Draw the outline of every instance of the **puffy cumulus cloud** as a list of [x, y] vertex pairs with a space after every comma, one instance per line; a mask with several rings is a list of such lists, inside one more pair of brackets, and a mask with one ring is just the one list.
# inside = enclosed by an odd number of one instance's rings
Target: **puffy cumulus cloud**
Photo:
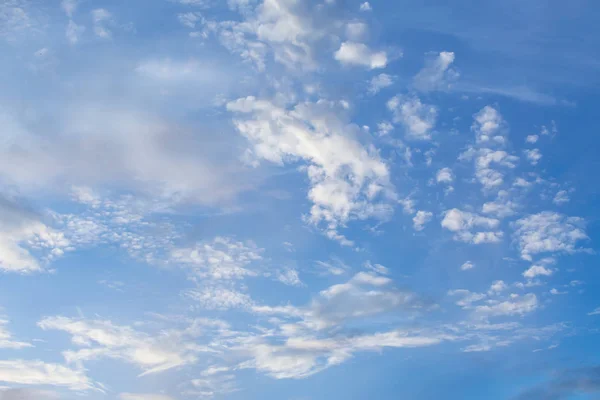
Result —
[[529, 161], [531, 165], [537, 165], [540, 160], [542, 157], [542, 155], [539, 149], [532, 149], [530, 150], [525, 150], [524, 152], [528, 161]]
[[473, 116], [474, 122], [471, 128], [475, 133], [476, 137], [476, 142], [479, 144], [501, 145], [505, 143], [506, 139], [503, 133], [506, 124], [500, 113], [497, 110], [490, 106], [486, 106]]
[[534, 144], [538, 141], [539, 137], [538, 135], [528, 135], [526, 138], [526, 143]]
[[345, 65], [356, 66], [362, 66], [371, 69], [385, 68], [388, 61], [386, 52], [382, 51], [375, 51], [371, 49], [363, 43], [347, 41], [342, 43], [339, 49], [334, 54], [334, 58], [341, 63]]
[[0, 271], [26, 274], [43, 271], [44, 269], [43, 261], [34, 256], [30, 250], [38, 250], [45, 254], [45, 260], [62, 255], [69, 248], [70, 243], [63, 233], [46, 225], [42, 220], [42, 216], [20, 205], [16, 199], [7, 198], [0, 195]]
[[262, 159], [280, 165], [304, 160], [311, 187], [307, 196], [313, 204], [307, 219], [311, 223], [318, 226], [323, 224], [327, 236], [344, 244], [353, 244], [338, 232], [338, 228], [351, 221], [372, 218], [385, 219], [393, 212], [392, 202], [397, 198], [389, 179], [389, 168], [372, 145], [363, 144], [358, 140], [359, 128], [339, 118], [345, 110], [335, 103], [322, 100], [315, 103], [299, 103], [291, 110], [281, 108], [268, 101], [247, 97], [228, 103], [228, 110], [245, 115], [251, 114], [250, 119], [236, 119], [235, 124], [239, 132], [248, 139], [252, 146], [249, 150], [250, 156], [258, 160]]
[[453, 182], [454, 178], [454, 176], [451, 169], [447, 167], [440, 169], [436, 174], [436, 182], [439, 183], [449, 184]]
[[25, 342], [21, 342], [13, 340], [12, 335], [5, 326], [10, 322], [8, 320], [0, 319], [0, 349], [19, 349], [33, 346], [29, 343]]
[[240, 242], [227, 237], [216, 237], [212, 241], [199, 243], [190, 248], [177, 248], [172, 250], [170, 258], [170, 262], [181, 264], [190, 270], [193, 276], [200, 278], [208, 278], [216, 280], [222, 280], [239, 279], [249, 276], [257, 276], [257, 271], [248, 268], [251, 264], [261, 260], [263, 250], [250, 241], [246, 242]]
[[43, 318], [37, 325], [44, 330], [56, 330], [63, 331], [71, 335], [73, 344], [82, 349], [65, 351], [63, 354], [67, 362], [71, 364], [80, 365], [85, 361], [103, 358], [109, 358], [121, 360], [135, 365], [143, 371], [141, 375], [153, 374], [184, 365], [196, 362], [196, 353], [210, 350], [196, 344], [193, 339], [198, 334], [194, 330], [182, 331], [166, 330], [155, 336], [151, 336], [136, 330], [128, 326], [120, 326], [105, 320], [94, 320], [76, 319], [60, 316]]
[[[121, 188], [126, 187], [128, 191], [136, 194], [170, 198], [210, 205], [223, 204], [233, 199], [236, 195], [252, 186], [241, 163], [236, 162], [236, 155], [228, 157], [222, 155], [231, 153], [231, 141], [223, 144], [213, 140], [209, 146], [203, 134], [193, 133], [184, 127], [174, 125], [166, 120], [127, 108], [114, 109], [92, 106], [64, 106], [65, 114], [57, 113], [55, 123], [60, 126], [60, 132], [43, 134], [25, 128], [21, 118], [0, 110], [0, 121], [6, 122], [3, 127], [8, 139], [0, 143], [0, 182], [18, 187], [24, 192], [40, 189], [57, 191], [72, 185], [95, 187], [105, 185]], [[220, 152], [227, 147], [227, 153]]]
[[387, 107], [393, 114], [393, 121], [396, 123], [401, 123], [404, 127], [406, 131], [406, 137], [410, 139], [421, 140], [431, 140], [431, 131], [435, 125], [437, 117], [437, 108], [433, 106], [421, 103], [420, 99], [415, 97], [395, 96], [387, 102]]
[[425, 62], [425, 66], [417, 73], [413, 79], [413, 86], [418, 90], [426, 92], [436, 90], [446, 90], [450, 88], [453, 82], [457, 79], [459, 75], [454, 69], [450, 68], [455, 59], [455, 54], [452, 52], [445, 52], [435, 53], [427, 55]]
[[516, 209], [518, 205], [510, 199], [510, 193], [506, 191], [502, 190], [498, 192], [497, 198], [495, 201], [489, 202], [484, 203], [481, 209], [482, 213], [493, 216], [500, 219], [510, 216], [514, 215], [516, 213]]
[[552, 275], [554, 271], [542, 265], [533, 265], [524, 272], [523, 271], [523, 276], [526, 278], [531, 279], [540, 276], [548, 276]]
[[424, 229], [425, 224], [426, 224], [431, 221], [433, 215], [431, 212], [419, 210], [413, 218], [413, 226], [416, 231], [420, 231]]
[[156, 394], [146, 394], [126, 393], [122, 393], [118, 396], [119, 400], [174, 400], [174, 398], [166, 395]]
[[518, 161], [518, 157], [509, 154], [505, 151], [501, 150], [494, 150], [486, 148], [476, 150], [471, 149], [461, 155], [462, 159], [468, 159], [474, 156], [475, 160], [475, 176], [482, 186], [484, 190], [490, 190], [496, 188], [504, 183], [504, 173], [492, 167], [492, 166], [508, 168], [512, 169], [516, 167], [516, 162]]
[[394, 83], [394, 77], [387, 74], [383, 73], [378, 75], [377, 75], [372, 78], [369, 84], [368, 91], [369, 94], [373, 95], [377, 93], [383, 89], [390, 86]]
[[[56, 386], [78, 391], [98, 390], [96, 384], [85, 375], [85, 371], [78, 369], [71, 369], [63, 365], [47, 363], [37, 360], [33, 361], [25, 360], [0, 361], [0, 382], [17, 385]], [[7, 394], [12, 396], [15, 392]], [[5, 391], [0, 398], [7, 393]]]
[[485, 305], [480, 305], [475, 307], [475, 313], [480, 316], [485, 317], [507, 316], [528, 314], [536, 310], [539, 305], [536, 295], [532, 293], [529, 293], [522, 296], [517, 295], [513, 295], [507, 300], [500, 302], [491, 302], [491, 304]]
[[577, 247], [578, 242], [589, 239], [585, 232], [584, 219], [577, 217], [568, 217], [559, 213], [547, 211], [530, 215], [522, 218], [514, 222], [514, 236], [519, 247], [522, 259], [531, 261], [534, 255], [542, 253], [572, 253], [583, 250]]
[[0, 389], [0, 400], [59, 400], [60, 396], [56, 393], [51, 391], [46, 390], [42, 390], [23, 388], [17, 389]]
[[500, 241], [503, 236], [503, 232], [495, 230], [499, 225], [499, 220], [480, 216], [480, 215], [464, 211], [455, 208], [445, 212], [444, 217], [441, 223], [441, 226], [455, 233], [454, 239], [475, 244], [488, 243], [495, 243]]

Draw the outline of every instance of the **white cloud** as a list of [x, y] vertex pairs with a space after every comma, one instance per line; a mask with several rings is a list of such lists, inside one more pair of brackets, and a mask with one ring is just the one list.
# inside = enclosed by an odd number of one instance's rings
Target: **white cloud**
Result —
[[514, 223], [514, 232], [521, 254], [521, 258], [530, 261], [533, 255], [541, 253], [551, 253], [555, 252], [568, 253], [573, 253], [581, 250], [576, 247], [579, 241], [588, 239], [584, 229], [584, 223], [583, 219], [576, 217], [568, 217], [558, 213], [546, 211], [537, 214], [533, 214], [518, 220]]
[[373, 95], [377, 93], [382, 89], [391, 86], [394, 82], [394, 77], [387, 74], [383, 73], [373, 77], [370, 82], [368, 90], [368, 93]]
[[62, 387], [78, 391], [84, 391], [94, 389], [95, 385], [85, 374], [84, 370], [79, 370], [71, 369], [62, 365], [56, 364], [45, 363], [41, 361], [13, 360], [7, 361], [2, 360], [0, 363], [0, 382], [16, 385], [45, 385]]
[[172, 250], [170, 258], [171, 262], [179, 263], [189, 269], [192, 275], [199, 278], [208, 278], [216, 280], [221, 280], [240, 279], [246, 276], [257, 276], [257, 271], [247, 268], [254, 263], [262, 259], [261, 253], [264, 251], [251, 241], [243, 243], [226, 237], [217, 237], [209, 242], [201, 242], [190, 248], [177, 248]]
[[356, 21], [351, 21], [346, 24], [346, 35], [349, 40], [354, 41], [360, 41], [366, 38], [368, 34], [368, 26], [364, 22]]
[[526, 143], [534, 144], [538, 141], [539, 137], [538, 135], [528, 135], [526, 138]]
[[249, 295], [229, 288], [211, 286], [200, 289], [192, 289], [185, 292], [185, 295], [198, 304], [202, 309], [213, 310], [225, 310], [233, 308], [250, 308], [253, 304], [253, 302]]
[[451, 168], [446, 167], [441, 169], [436, 173], [436, 182], [438, 183], [442, 183], [449, 184], [453, 182], [454, 178]]
[[535, 294], [529, 293], [522, 296], [514, 295], [509, 300], [489, 305], [481, 305], [475, 307], [475, 314], [485, 317], [501, 316], [522, 315], [535, 311], [538, 307], [539, 303]]
[[467, 270], [469, 270], [475, 267], [475, 266], [471, 261], [467, 261], [461, 265], [460, 269], [464, 271]]
[[510, 200], [510, 194], [506, 191], [502, 190], [498, 192], [497, 200], [491, 202], [487, 202], [483, 204], [482, 209], [482, 213], [486, 214], [491, 215], [497, 218], [504, 218], [515, 214], [515, 209], [517, 208], [517, 204]]
[[557, 205], [562, 205], [568, 203], [570, 200], [568, 193], [566, 190], [560, 190], [560, 191], [556, 193], [555, 197], [553, 199], [553, 203]]
[[553, 270], [552, 270], [541, 265], [533, 265], [523, 273], [523, 276], [529, 279], [536, 278], [534, 277], [541, 276], [549, 276], [553, 274]]
[[488, 295], [481, 293], [475, 293], [465, 289], [458, 289], [456, 290], [452, 290], [448, 292], [449, 295], [454, 297], [456, 296], [461, 297], [456, 301], [456, 305], [466, 309], [469, 309], [473, 307], [473, 303], [476, 303], [486, 298]]
[[395, 96], [387, 102], [388, 109], [393, 112], [393, 119], [395, 123], [402, 123], [406, 130], [406, 134], [407, 138], [419, 140], [427, 140], [431, 139], [431, 131], [435, 125], [437, 117], [437, 109], [433, 106], [428, 105], [421, 103], [420, 99], [401, 96]]
[[592, 311], [588, 313], [589, 316], [598, 315], [600, 315], [600, 307], [598, 307]]
[[348, 41], [347, 41], [342, 43], [339, 49], [334, 54], [334, 58], [343, 64], [348, 65], [363, 66], [372, 69], [384, 68], [387, 64], [388, 60], [385, 51], [373, 51], [366, 44]]
[[508, 287], [503, 280], [497, 280], [492, 283], [488, 292], [492, 294], [496, 294], [501, 292], [507, 289]]
[[38, 323], [39, 327], [45, 330], [59, 330], [71, 334], [73, 344], [82, 348], [78, 350], [70, 350], [63, 353], [67, 362], [80, 366], [84, 361], [102, 358], [118, 359], [135, 365], [143, 371], [142, 375], [153, 374], [184, 365], [196, 362], [196, 353], [208, 350], [197, 345], [194, 341], [195, 332], [165, 331], [154, 337], [135, 330], [128, 326], [122, 326], [116, 325], [109, 321], [99, 320], [73, 319], [61, 316], [44, 318]]
[[539, 161], [542, 157], [542, 155], [539, 149], [534, 149], [530, 150], [524, 150], [526, 157], [531, 164], [532, 165], [537, 165]]
[[[476, 214], [464, 211], [455, 208], [445, 212], [444, 217], [441, 223], [441, 226], [455, 233], [454, 239], [475, 244], [486, 243], [492, 243], [499, 242], [502, 238], [504, 234], [500, 231], [481, 231], [480, 229], [496, 229], [499, 224], [499, 220], [480, 216]], [[479, 230], [475, 232], [472, 230]]]
[[61, 255], [70, 245], [69, 240], [60, 232], [43, 223], [41, 216], [19, 205], [18, 200], [7, 199], [0, 196], [0, 271], [26, 274], [44, 271], [44, 264], [29, 251], [34, 249], [42, 252], [47, 259]]
[[292, 268], [285, 268], [276, 272], [276, 279], [282, 283], [286, 285], [293, 286], [301, 286], [302, 282], [299, 277], [298, 271]]
[[472, 128], [476, 135], [476, 142], [480, 144], [504, 144], [506, 140], [502, 132], [505, 125], [503, 118], [497, 110], [490, 106], [486, 106], [474, 115], [474, 121]]
[[6, 329], [6, 325], [10, 322], [0, 318], [0, 349], [20, 349], [30, 347], [34, 347], [29, 343], [16, 341], [12, 339], [12, 334]]
[[424, 225], [431, 221], [433, 215], [431, 212], [419, 210], [413, 218], [413, 224], [414, 228], [416, 231], [420, 231], [424, 229]]
[[446, 90], [450, 88], [452, 84], [458, 77], [458, 73], [449, 66], [455, 61], [455, 56], [453, 52], [439, 52], [441, 53], [429, 54], [426, 58], [424, 68], [417, 73], [413, 79], [413, 86], [418, 90], [426, 92], [436, 90]]
[[360, 6], [360, 11], [372, 11], [372, 8], [369, 2], [362, 2]]
[[166, 395], [154, 394], [141, 394], [127, 393], [123, 393], [119, 395], [119, 399], [122, 400], [173, 400], [175, 399], [171, 397]]
[[250, 153], [257, 158], [281, 165], [302, 160], [309, 164], [305, 169], [312, 185], [307, 196], [313, 204], [306, 220], [315, 225], [324, 225], [325, 234], [330, 237], [351, 244], [348, 240], [338, 233], [338, 228], [353, 220], [362, 220], [370, 218], [386, 219], [393, 211], [391, 203], [396, 197], [394, 190], [389, 181], [389, 170], [373, 146], [363, 146], [354, 136], [359, 128], [340, 119], [343, 111], [338, 105], [332, 102], [321, 100], [315, 103], [301, 103], [291, 110], [282, 109], [269, 102], [250, 97], [228, 103], [227, 108], [231, 111], [247, 114], [252, 114], [253, 118], [244, 120], [240, 119], [234, 120], [238, 131], [248, 139], [252, 146]]

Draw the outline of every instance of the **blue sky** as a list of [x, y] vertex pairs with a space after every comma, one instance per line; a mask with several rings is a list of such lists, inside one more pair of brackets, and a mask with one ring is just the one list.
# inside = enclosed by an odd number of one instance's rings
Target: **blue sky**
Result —
[[598, 163], [599, 37], [597, 25], [600, 7], [590, 1], [444, 1], [144, 0], [5, 0], [0, 3], [0, 131], [0, 400], [101, 399], [130, 400], [248, 399], [316, 400], [337, 398], [420, 399], [592, 399], [600, 397], [600, 308], [597, 242], [600, 232]]

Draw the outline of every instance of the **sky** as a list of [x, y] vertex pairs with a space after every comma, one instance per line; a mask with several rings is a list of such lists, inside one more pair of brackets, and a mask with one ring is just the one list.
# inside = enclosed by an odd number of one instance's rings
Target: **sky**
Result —
[[0, 400], [379, 399], [460, 399], [527, 400], [600, 399], [600, 272], [597, 268], [600, 233], [599, 125], [600, 83], [600, 4], [585, 0], [422, 1], [404, 0], [0, 0], [0, 301]]

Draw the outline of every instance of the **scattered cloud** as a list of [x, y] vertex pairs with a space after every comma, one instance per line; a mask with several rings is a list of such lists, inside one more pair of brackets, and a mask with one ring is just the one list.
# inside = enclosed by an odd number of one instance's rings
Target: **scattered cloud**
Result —
[[366, 44], [348, 41], [347, 41], [342, 43], [339, 49], [334, 54], [334, 58], [342, 64], [352, 66], [362, 66], [371, 69], [385, 68], [389, 60], [388, 59], [385, 51], [373, 51]]
[[459, 75], [454, 69], [450, 68], [455, 59], [455, 54], [452, 52], [444, 52], [428, 54], [425, 60], [425, 66], [417, 73], [413, 79], [413, 86], [420, 91], [427, 92], [437, 90], [448, 90]]
[[421, 103], [420, 99], [414, 97], [396, 96], [387, 101], [387, 107], [393, 114], [393, 119], [394, 123], [401, 123], [405, 128], [407, 138], [417, 140], [431, 140], [431, 132], [435, 125], [438, 113], [436, 107]]

